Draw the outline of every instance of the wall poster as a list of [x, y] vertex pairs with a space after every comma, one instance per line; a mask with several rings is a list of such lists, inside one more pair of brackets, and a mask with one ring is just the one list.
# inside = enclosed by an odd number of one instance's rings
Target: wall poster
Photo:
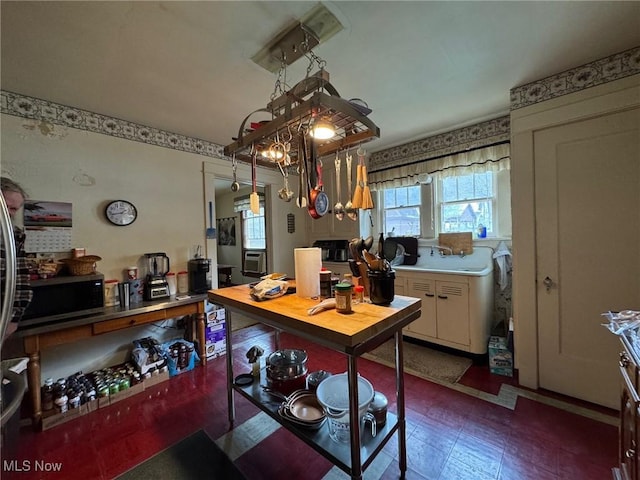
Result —
[[235, 217], [224, 218], [216, 219], [218, 236], [218, 245], [225, 246], [236, 246], [236, 240]]

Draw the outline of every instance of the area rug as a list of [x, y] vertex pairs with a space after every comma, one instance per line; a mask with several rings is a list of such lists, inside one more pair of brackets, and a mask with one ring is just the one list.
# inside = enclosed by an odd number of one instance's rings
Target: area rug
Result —
[[[403, 342], [404, 372], [429, 380], [433, 380], [439, 383], [455, 384], [472, 364], [472, 360], [467, 358], [449, 354], [405, 341]], [[395, 345], [394, 340], [391, 339], [362, 357], [387, 366], [395, 367]]]
[[200, 430], [147, 460], [121, 475], [117, 480], [199, 480], [203, 479], [214, 480], [246, 480], [245, 476], [235, 467], [233, 463], [208, 435], [204, 431]]

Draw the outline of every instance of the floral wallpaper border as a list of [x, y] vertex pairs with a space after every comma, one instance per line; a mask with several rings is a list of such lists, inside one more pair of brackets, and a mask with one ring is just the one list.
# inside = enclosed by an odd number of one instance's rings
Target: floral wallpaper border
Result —
[[[200, 139], [170, 132], [16, 93], [0, 90], [0, 112], [25, 118], [29, 118], [149, 144], [217, 158], [224, 158], [223, 146]], [[640, 74], [640, 46], [599, 60], [510, 90], [510, 107], [512, 111], [527, 106], [632, 75]], [[373, 172], [383, 169], [400, 166], [416, 161], [423, 160], [509, 140], [510, 136], [510, 116], [497, 118], [380, 151], [371, 154], [369, 171]]]
[[504, 116], [498, 118], [454, 130], [371, 154], [369, 171], [373, 172], [384, 169], [405, 165], [414, 161], [418, 161], [456, 153], [465, 150], [489, 145], [510, 140], [510, 116]]
[[511, 89], [510, 97], [511, 111], [571, 93], [636, 74], [640, 74], [640, 46], [581, 66], [540, 80]]
[[0, 95], [0, 112], [21, 117], [39, 120], [59, 125], [103, 134], [139, 142], [211, 157], [224, 158], [223, 146], [196, 138], [186, 136], [87, 111], [28, 96], [1, 90]]

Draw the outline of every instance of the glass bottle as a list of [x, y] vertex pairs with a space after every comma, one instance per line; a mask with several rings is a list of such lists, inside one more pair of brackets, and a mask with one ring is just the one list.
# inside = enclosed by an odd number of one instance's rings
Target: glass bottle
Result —
[[54, 406], [53, 400], [54, 398], [54, 382], [53, 378], [47, 378], [42, 389], [42, 407], [43, 411], [53, 410]]

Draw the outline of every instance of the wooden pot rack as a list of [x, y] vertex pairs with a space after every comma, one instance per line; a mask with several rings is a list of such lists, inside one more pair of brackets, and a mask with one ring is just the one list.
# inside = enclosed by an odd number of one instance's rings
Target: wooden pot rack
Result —
[[[254, 111], [244, 119], [239, 129], [238, 136], [232, 143], [224, 147], [224, 155], [235, 156], [238, 161], [252, 163], [252, 148], [256, 148], [258, 152], [268, 149], [278, 138], [281, 142], [291, 137], [289, 155], [292, 164], [297, 164], [302, 157], [297, 136], [303, 131], [300, 126], [310, 126], [315, 116], [326, 118], [334, 125], [336, 133], [330, 140], [315, 140], [319, 157], [326, 156], [347, 148], [356, 146], [379, 137], [381, 130], [364, 114], [361, 106], [340, 97], [337, 91], [329, 82], [329, 73], [323, 70], [304, 79], [282, 95], [272, 101], [264, 108]], [[271, 114], [273, 118], [254, 129], [247, 129], [246, 124], [249, 118], [257, 112], [265, 112]], [[276, 162], [263, 159], [258, 154], [257, 163], [265, 167], [276, 168]]]

